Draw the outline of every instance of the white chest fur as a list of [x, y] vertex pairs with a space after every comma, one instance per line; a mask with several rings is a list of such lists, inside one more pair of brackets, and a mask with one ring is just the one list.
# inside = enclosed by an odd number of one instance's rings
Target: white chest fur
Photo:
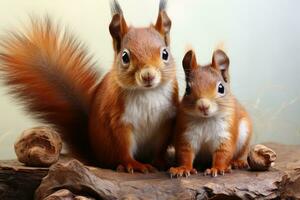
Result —
[[190, 143], [191, 144], [193, 149], [194, 149], [195, 154], [199, 153], [199, 151], [204, 151], [211, 154], [212, 153], [216, 150], [222, 141], [227, 139], [231, 136], [230, 135], [228, 131], [228, 124], [224, 118], [222, 117], [216, 117], [212, 118], [206, 119], [201, 120], [197, 119], [190, 121], [188, 127], [189, 127], [185, 133], [186, 138]]
[[150, 90], [138, 91], [134, 92], [126, 97], [125, 106], [125, 112], [123, 117], [124, 122], [132, 124], [133, 128], [132, 141], [132, 145], [131, 150], [132, 156], [152, 156], [158, 148], [166, 133], [162, 128], [165, 122], [169, 119], [175, 116], [176, 112], [176, 108], [173, 104], [172, 98], [173, 92], [173, 86], [172, 82], [170, 82], [157, 88]]

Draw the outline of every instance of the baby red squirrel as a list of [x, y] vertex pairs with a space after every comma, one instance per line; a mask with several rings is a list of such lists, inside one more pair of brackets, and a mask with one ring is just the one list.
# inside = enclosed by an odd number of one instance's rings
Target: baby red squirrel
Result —
[[86, 52], [81, 43], [68, 33], [62, 32], [48, 20], [32, 20], [32, 28], [27, 32], [14, 32], [1, 42], [2, 49], [0, 55], [2, 76], [14, 95], [24, 103], [27, 110], [38, 118], [56, 127], [62, 135], [74, 156], [84, 162], [107, 168], [115, 168], [129, 172], [151, 172], [156, 170], [149, 163], [155, 160], [160, 164], [169, 141], [173, 120], [175, 120], [176, 110], [179, 103], [175, 64], [169, 49], [170, 41], [169, 37], [171, 22], [165, 10], [166, 0], [161, 0], [156, 24], [143, 28], [137, 28], [127, 25], [122, 11], [117, 1], [112, 1], [111, 7], [113, 16], [108, 29], [113, 39], [114, 55], [114, 62], [112, 68], [98, 84], [98, 75], [94, 69]]
[[234, 168], [243, 168], [247, 167], [247, 163], [241, 158], [247, 153], [252, 131], [251, 121], [246, 111], [233, 95], [230, 89], [230, 82], [228, 69], [229, 67], [229, 59], [225, 53], [221, 50], [217, 50], [213, 53], [212, 64], [202, 67], [197, 64], [195, 53], [191, 50], [186, 53], [182, 62], [186, 78], [186, 89], [185, 94], [180, 104], [177, 119], [175, 140], [176, 158], [179, 166], [170, 168], [169, 173], [173, 176], [188, 176], [197, 172], [193, 165], [195, 159], [202, 161], [212, 161], [212, 167], [205, 170], [204, 174], [215, 177], [219, 174], [223, 175], [231, 170], [231, 166]]

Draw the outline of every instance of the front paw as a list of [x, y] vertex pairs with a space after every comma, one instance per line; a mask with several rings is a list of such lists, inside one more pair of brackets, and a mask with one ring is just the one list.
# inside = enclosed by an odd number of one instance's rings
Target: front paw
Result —
[[184, 166], [179, 166], [181, 167], [171, 167], [169, 170], [170, 176], [171, 178], [176, 177], [181, 177], [183, 176], [188, 177], [192, 174], [197, 174], [197, 170], [196, 169]]
[[157, 170], [156, 168], [149, 164], [144, 164], [134, 160], [134, 161], [125, 162], [125, 163], [118, 165], [117, 170], [119, 172], [123, 172], [134, 173], [134, 172], [149, 173], [156, 172]]
[[213, 177], [217, 177], [219, 175], [225, 175], [225, 173], [231, 173], [231, 171], [230, 167], [212, 167], [214, 168], [209, 168], [205, 170], [204, 175], [204, 176], [211, 175]]

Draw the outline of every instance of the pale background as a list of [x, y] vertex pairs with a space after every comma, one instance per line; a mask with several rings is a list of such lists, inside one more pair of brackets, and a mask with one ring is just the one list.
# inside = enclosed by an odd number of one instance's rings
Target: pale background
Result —
[[[169, 15], [173, 22], [171, 33], [171, 48], [177, 63], [179, 81], [182, 87], [184, 78], [181, 66], [181, 60], [187, 46], [193, 46], [196, 51], [199, 62], [204, 64], [210, 61], [212, 52], [219, 43], [224, 43], [225, 48], [231, 60], [232, 87], [235, 94], [250, 112], [254, 122], [255, 133], [253, 139], [254, 143], [269, 141], [291, 144], [300, 144], [300, 126], [299, 122], [300, 116], [300, 86], [299, 82], [300, 68], [300, 14], [299, 10], [300, 1], [294, 0], [187, 0], [170, 0], [168, 10]], [[34, 14], [38, 16], [48, 15], [60, 21], [61, 25], [67, 25], [89, 47], [99, 64], [99, 69], [105, 73], [111, 66], [113, 52], [108, 27], [110, 20], [109, 0], [0, 0], [0, 31], [2, 35], [5, 30], [19, 27], [28, 21], [28, 15]], [[6, 89], [0, 85], [0, 159], [14, 158], [13, 143], [22, 131], [38, 124], [22, 111], [13, 99], [6, 94]], [[119, 0], [127, 20], [131, 25], [143, 26], [155, 21], [158, 11], [158, 0]]]

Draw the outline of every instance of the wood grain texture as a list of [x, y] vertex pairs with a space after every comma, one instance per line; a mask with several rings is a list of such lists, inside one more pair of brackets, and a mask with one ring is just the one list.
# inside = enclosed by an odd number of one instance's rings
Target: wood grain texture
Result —
[[[114, 171], [85, 166], [76, 160], [63, 160], [49, 168], [48, 176], [43, 179], [35, 194], [35, 199], [44, 199], [52, 195], [57, 199], [64, 199], [57, 196], [59, 190], [66, 189], [71, 193], [74, 199], [79, 199], [75, 196], [81, 196], [93, 199], [211, 199], [262, 199], [289, 198], [300, 199], [300, 146], [296, 146], [275, 144], [264, 144], [276, 151], [278, 158], [274, 167], [269, 171], [261, 172], [257, 172], [242, 170], [234, 170], [232, 174], [228, 174], [215, 178], [205, 177], [200, 173], [187, 178], [170, 179], [168, 174], [164, 172], [149, 174], [138, 174], [116, 173]], [[47, 172], [47, 168], [32, 168], [23, 166], [15, 162], [6, 162], [2, 161], [0, 165], [0, 199], [32, 199], [33, 192]]]
[[33, 199], [35, 190], [39, 185], [43, 177], [47, 175], [48, 171], [48, 168], [26, 167], [18, 161], [13, 160], [11, 161], [0, 161], [0, 200], [7, 200], [5, 199], [12, 200]]

